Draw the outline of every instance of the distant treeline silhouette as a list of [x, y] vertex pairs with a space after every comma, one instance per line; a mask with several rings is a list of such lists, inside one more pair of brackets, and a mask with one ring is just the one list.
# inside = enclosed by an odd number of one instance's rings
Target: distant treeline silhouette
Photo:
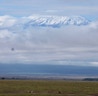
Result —
[[98, 78], [86, 78], [84, 79], [82, 80], [84, 81], [98, 81]]

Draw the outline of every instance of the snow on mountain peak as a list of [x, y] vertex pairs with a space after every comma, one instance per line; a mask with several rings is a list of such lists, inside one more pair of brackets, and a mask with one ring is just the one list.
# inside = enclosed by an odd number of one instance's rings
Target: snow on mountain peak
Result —
[[23, 28], [21, 27], [26, 28], [35, 26], [44, 27], [59, 27], [69, 25], [73, 25], [78, 26], [83, 25], [87, 25], [89, 24], [89, 20], [88, 20], [85, 18], [81, 16], [57, 16], [43, 15], [33, 15], [26, 17], [17, 18], [10, 16], [6, 15], [4, 16], [0, 16], [0, 29], [5, 28], [16, 28], [17, 30], [17, 26], [19, 28]]
[[26, 25], [33, 26], [45, 26], [43, 27], [47, 26], [56, 27], [60, 27], [66, 25], [77, 25], [78, 26], [83, 25], [87, 25], [89, 22], [90, 21], [81, 16], [69, 16], [71, 17], [67, 16], [49, 16], [45, 15], [47, 16], [43, 15], [33, 15], [28, 17], [29, 21], [29, 23], [28, 21]]

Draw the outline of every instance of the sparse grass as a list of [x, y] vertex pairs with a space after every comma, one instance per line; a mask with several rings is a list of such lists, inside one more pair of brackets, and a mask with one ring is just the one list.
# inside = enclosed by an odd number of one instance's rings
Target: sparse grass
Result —
[[98, 82], [85, 82], [77, 81], [79, 82], [73, 81], [65, 81], [61, 80], [63, 81], [59, 80], [55, 81], [56, 80], [0, 80], [0, 96], [98, 96]]

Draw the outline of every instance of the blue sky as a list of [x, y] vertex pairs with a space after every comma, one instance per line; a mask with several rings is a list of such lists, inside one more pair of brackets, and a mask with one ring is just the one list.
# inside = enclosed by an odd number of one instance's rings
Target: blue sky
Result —
[[61, 15], [82, 15], [87, 17], [91, 19], [97, 19], [98, 17], [98, 0], [43, 0], [45, 1], [39, 0], [0, 0], [0, 15], [6, 15], [21, 16], [27, 16], [33, 14], [46, 14]]
[[[33, 64], [35, 63], [40, 64], [63, 64], [78, 65], [89, 66], [87, 65], [94, 66], [98, 66], [98, 27], [97, 29], [98, 23], [98, 0], [0, 0], [0, 63], [16, 63]], [[26, 21], [25, 18], [31, 18], [29, 17], [36, 14], [40, 15], [44, 15], [67, 16], [80, 16], [80, 15], [85, 17], [89, 20], [91, 20], [90, 24], [86, 26], [70, 26], [58, 28], [53, 28], [47, 27], [45, 28], [41, 27], [37, 27], [29, 28], [24, 30], [20, 27], [16, 27], [21, 23], [21, 19], [22, 20]], [[15, 47], [15, 51], [14, 52], [9, 49]], [[15, 27], [16, 26], [13, 27], [14, 24], [18, 25]]]

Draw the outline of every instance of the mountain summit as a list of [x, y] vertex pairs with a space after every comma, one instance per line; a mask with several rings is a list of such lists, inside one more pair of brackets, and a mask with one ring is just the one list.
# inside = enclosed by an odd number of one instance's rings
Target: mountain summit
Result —
[[85, 25], [89, 24], [90, 21], [85, 18], [81, 16], [69, 16], [71, 17], [67, 16], [49, 16], [45, 15], [47, 16], [39, 15], [40, 16], [36, 15], [32, 15], [34, 16], [30, 16], [28, 17], [29, 21], [24, 25], [27, 26], [40, 26], [47, 27], [45, 26], [50, 27], [59, 27], [67, 25], [77, 25], [75, 26]]

